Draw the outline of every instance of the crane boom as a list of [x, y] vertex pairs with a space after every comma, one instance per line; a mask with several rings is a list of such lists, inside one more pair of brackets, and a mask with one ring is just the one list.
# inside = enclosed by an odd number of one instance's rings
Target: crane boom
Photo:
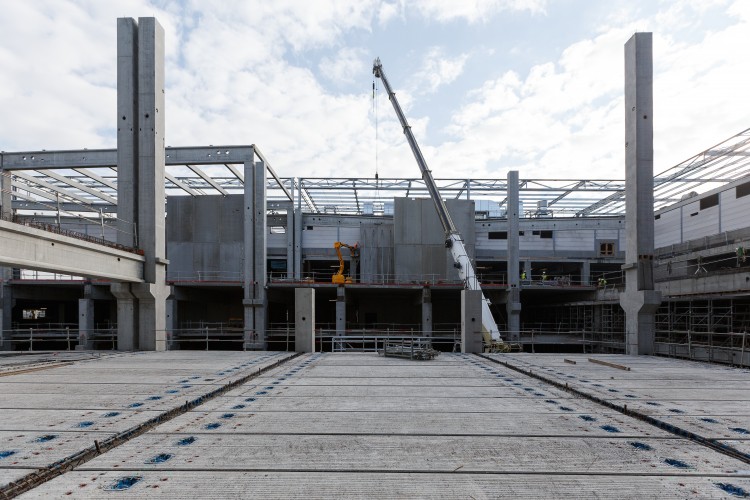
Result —
[[[382, 81], [415, 158], [422, 174], [423, 179], [433, 201], [442, 226], [445, 232], [445, 245], [449, 250], [459, 274], [467, 289], [482, 291], [481, 286], [465, 249], [464, 243], [454, 223], [440, 194], [431, 172], [423, 156], [406, 118], [384, 72], [380, 59], [376, 58], [373, 65], [373, 74]], [[496, 323], [489, 308], [489, 302], [482, 292], [482, 331], [485, 342], [491, 350], [502, 350], [503, 343]]]

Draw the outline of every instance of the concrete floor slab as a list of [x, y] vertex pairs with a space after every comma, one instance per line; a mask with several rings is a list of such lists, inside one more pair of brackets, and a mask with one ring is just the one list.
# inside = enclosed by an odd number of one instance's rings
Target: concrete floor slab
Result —
[[[391, 498], [395, 496], [543, 498], [556, 497], [593, 498], [724, 498], [732, 491], [750, 491], [750, 464], [573, 393], [563, 386], [589, 392], [604, 402], [632, 400], [633, 407], [650, 406], [636, 380], [653, 381], [665, 375], [671, 380], [689, 381], [691, 370], [658, 357], [638, 362], [639, 380], [601, 371], [603, 367], [566, 367], [562, 357], [510, 355], [501, 359], [541, 374], [559, 387], [475, 355], [444, 354], [432, 362], [417, 362], [365, 354], [315, 354], [296, 357], [122, 444], [27, 493], [27, 498], [70, 494], [81, 498], [108, 495], [108, 488], [128, 477], [138, 478], [130, 489], [119, 492], [119, 496], [212, 497]], [[653, 414], [681, 425], [700, 421], [700, 414], [668, 412], [671, 406], [682, 402], [697, 412], [704, 409], [697, 400], [673, 401]], [[137, 361], [154, 384], [164, 367], [141, 357]], [[632, 384], [633, 399], [608, 391], [624, 380]], [[215, 382], [204, 378], [228, 376], [224, 366], [210, 375], [199, 373], [207, 389]], [[698, 370], [696, 381], [722, 380], [709, 370]], [[735, 404], [736, 415], [725, 416], [720, 426], [745, 417]], [[744, 450], [745, 440], [736, 435], [727, 437], [727, 442]], [[196, 364], [206, 364], [211, 353], [196, 353]], [[113, 405], [112, 394], [95, 404]], [[73, 394], [71, 401], [87, 403], [89, 399]], [[78, 380], [97, 376], [93, 369], [83, 377]], [[667, 390], [652, 383], [647, 389]], [[226, 366], [243, 365], [233, 359]], [[634, 358], [619, 357], [621, 363]]]
[[[64, 498], [112, 498], [116, 492], [118, 498], [186, 498], [207, 497], [227, 499], [259, 498], [264, 499], [283, 499], [294, 498], [317, 499], [429, 498], [433, 499], [472, 498], [479, 499], [500, 498], [536, 500], [546, 498], [605, 499], [715, 499], [738, 498], [727, 494], [724, 488], [735, 487], [750, 491], [750, 480], [744, 478], [616, 475], [569, 475], [465, 474], [458, 472], [450, 474], [410, 474], [357, 472], [343, 475], [335, 472], [308, 473], [304, 472], [258, 472], [216, 471], [211, 473], [211, 482], [207, 484], [205, 474], [198, 474], [193, 471], [140, 471], [134, 472], [113, 471], [103, 472], [71, 472], [22, 496], [25, 499], [45, 499], [55, 495]], [[126, 491], [112, 491], [123, 477], [137, 478], [136, 484]]]

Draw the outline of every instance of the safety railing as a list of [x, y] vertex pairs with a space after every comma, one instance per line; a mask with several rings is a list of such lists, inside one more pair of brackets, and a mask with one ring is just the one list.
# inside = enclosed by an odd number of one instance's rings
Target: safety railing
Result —
[[711, 362], [729, 364], [737, 366], [750, 366], [750, 334], [746, 332], [701, 332], [686, 330], [671, 330], [667, 331], [659, 330], [655, 336], [655, 350], [657, 354], [672, 357]]
[[200, 326], [167, 330], [165, 335], [167, 343], [167, 349], [172, 350], [176, 349], [197, 350], [244, 350], [246, 341], [244, 331], [242, 327], [230, 326], [220, 323], [213, 323]]
[[48, 325], [40, 325], [32, 327], [3, 330], [2, 338], [11, 342], [12, 349], [21, 351], [54, 350], [75, 350], [79, 345], [88, 348], [117, 350], [117, 328], [99, 328], [88, 331], [79, 330], [78, 325], [68, 324]]
[[167, 273], [166, 282], [218, 282], [239, 283], [243, 283], [243, 273], [239, 272], [221, 271], [199, 271], [182, 272], [176, 271]]

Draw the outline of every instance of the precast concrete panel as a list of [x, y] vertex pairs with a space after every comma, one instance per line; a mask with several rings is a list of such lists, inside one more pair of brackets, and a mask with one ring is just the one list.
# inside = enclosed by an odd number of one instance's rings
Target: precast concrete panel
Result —
[[750, 213], [750, 196], [746, 196], [736, 197], [736, 188], [733, 187], [721, 193], [720, 198], [721, 220], [721, 227], [722, 231], [730, 231], [748, 227], [748, 218], [747, 214]]
[[394, 266], [393, 235], [393, 224], [379, 223], [362, 224], [361, 229], [361, 237], [360, 264], [361, 281], [366, 282], [383, 281], [385, 277], [393, 274]]
[[700, 238], [704, 236], [715, 234], [718, 232], [718, 207], [712, 207], [707, 209], [701, 210], [698, 202], [683, 207], [683, 231], [682, 236], [684, 241]]
[[658, 248], [681, 243], [682, 239], [682, 216], [680, 207], [675, 209], [663, 212], [659, 215], [659, 219], [655, 219], [655, 248]]
[[576, 230], [566, 231], [562, 230], [555, 233], [555, 251], [574, 251], [589, 252], [595, 249], [595, 244], [594, 231], [590, 230]]

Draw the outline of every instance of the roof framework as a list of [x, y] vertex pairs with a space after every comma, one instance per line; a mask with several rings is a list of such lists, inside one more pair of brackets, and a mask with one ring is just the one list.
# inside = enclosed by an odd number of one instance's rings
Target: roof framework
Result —
[[[244, 192], [243, 163], [249, 158], [262, 159], [268, 171], [268, 200], [278, 207], [288, 206], [292, 201], [306, 212], [348, 215], [387, 214], [395, 197], [430, 197], [422, 178], [280, 178], [255, 146], [212, 146], [190, 148], [168, 148], [165, 181], [167, 196], [225, 195]], [[59, 211], [78, 215], [92, 213], [99, 215], [116, 213], [117, 191], [116, 150], [108, 150], [11, 153], [2, 153], [2, 168], [11, 171], [14, 208], [36, 212]], [[654, 182], [655, 211], [667, 207], [695, 193], [705, 192], [750, 175], [750, 128], [656, 175]], [[589, 179], [582, 180], [558, 179], [521, 179], [520, 198], [526, 217], [539, 214], [538, 207], [546, 205], [546, 216], [623, 216], [625, 212], [625, 180]], [[506, 202], [507, 184], [505, 179], [454, 179], [435, 179], [443, 197], [493, 201], [502, 210]]]

